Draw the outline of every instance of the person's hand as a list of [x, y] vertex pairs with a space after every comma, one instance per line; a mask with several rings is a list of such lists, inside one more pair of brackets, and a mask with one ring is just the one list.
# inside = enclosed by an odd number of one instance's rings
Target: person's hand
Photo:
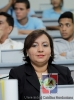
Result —
[[13, 0], [9, 0], [9, 4], [11, 4], [12, 6]]
[[66, 52], [64, 52], [59, 55], [63, 56], [66, 56]]
[[11, 5], [15, 3], [16, 0], [9, 0], [9, 2]]
[[16, 1], [17, 0], [13, 0], [13, 5]]

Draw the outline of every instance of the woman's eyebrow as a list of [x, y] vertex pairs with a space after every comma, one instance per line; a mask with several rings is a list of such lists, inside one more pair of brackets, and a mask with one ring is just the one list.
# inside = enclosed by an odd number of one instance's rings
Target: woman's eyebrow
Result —
[[[50, 43], [48, 41], [44, 41], [41, 43]], [[37, 43], [39, 42], [35, 42], [33, 43]]]

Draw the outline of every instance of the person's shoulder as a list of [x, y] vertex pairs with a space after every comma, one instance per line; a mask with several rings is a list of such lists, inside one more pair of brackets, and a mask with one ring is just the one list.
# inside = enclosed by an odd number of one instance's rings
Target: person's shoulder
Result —
[[65, 11], [69, 11], [71, 10], [63, 7], [62, 6], [62, 11], [65, 12]]
[[47, 9], [42, 12], [46, 13], [49, 13], [53, 12], [53, 8], [49, 8], [51, 9]]
[[18, 47], [18, 45], [23, 47], [23, 43], [21, 42], [13, 41], [13, 43], [17, 45]]
[[54, 12], [53, 8], [49, 8], [51, 9], [47, 9], [43, 11], [42, 16], [44, 18], [50, 18], [51, 14]]
[[25, 72], [26, 68], [26, 66], [29, 66], [26, 64], [22, 64], [24, 65], [15, 66], [17, 67], [12, 68], [10, 72], [13, 72], [19, 75], [19, 72], [21, 74], [22, 73], [23, 74]]
[[38, 25], [39, 23], [42, 24], [43, 23], [42, 20], [36, 17], [30, 17], [29, 23], [31, 23], [31, 22]]
[[54, 42], [53, 40], [54, 44], [66, 43], [65, 42], [65, 40], [61, 38], [62, 39], [54, 39]]
[[30, 15], [35, 15], [35, 14], [34, 10], [30, 8], [29, 15], [32, 16]]
[[23, 75], [25, 71], [25, 64], [18, 66], [16, 66], [10, 70], [9, 75], [10, 80], [11, 79], [15, 78], [18, 79], [16, 78], [21, 78]]
[[17, 19], [18, 18], [14, 18], [14, 25], [16, 28], [18, 24], [20, 24]]
[[56, 64], [52, 64], [52, 66], [58, 69], [66, 69], [69, 68], [61, 65]]
[[39, 21], [42, 20], [36, 17], [29, 17], [30, 20], [35, 21]]
[[19, 71], [19, 72], [24, 70], [25, 68], [25, 64], [12, 68], [12, 70], [17, 71], [15, 72]]
[[24, 44], [21, 42], [16, 42], [18, 41], [11, 40], [12, 44], [15, 50], [16, 49], [23, 49]]
[[59, 78], [58, 77], [59, 80], [59, 84], [73, 84], [73, 80], [71, 76], [71, 72], [69, 68], [67, 67], [62, 66], [60, 65], [52, 64], [52, 67], [55, 67], [51, 69], [55, 70], [56, 73], [57, 71]]
[[66, 74], [69, 69], [68, 67], [56, 64], [52, 64], [53, 67], [57, 70], [58, 70], [59, 73]]

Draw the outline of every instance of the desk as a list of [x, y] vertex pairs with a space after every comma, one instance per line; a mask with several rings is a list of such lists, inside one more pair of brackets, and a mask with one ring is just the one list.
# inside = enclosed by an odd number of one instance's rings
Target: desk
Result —
[[51, 37], [56, 38], [61, 38], [61, 36], [60, 31], [56, 31], [58, 30], [54, 31], [47, 31], [47, 32]]
[[[11, 35], [8, 37], [14, 40], [19, 41], [20, 41], [24, 43], [25, 39], [27, 36], [28, 35]], [[50, 36], [51, 34], [51, 37], [56, 38], [61, 38], [61, 36], [60, 31], [54, 30], [56, 31], [52, 31], [48, 30], [50, 31], [47, 30], [47, 32]]]
[[[70, 98], [70, 100], [74, 100], [74, 85], [57, 85], [57, 93], [46, 93], [46, 94], [43, 94], [42, 91], [40, 91], [40, 96], [42, 96], [42, 99], [39, 100], [49, 100], [49, 98], [50, 98], [51, 100], [54, 100], [55, 99], [55, 100], [68, 100], [68, 98]], [[61, 99], [63, 97], [63, 99]], [[48, 98], [48, 97], [50, 97]], [[41, 89], [40, 89], [41, 90]], [[47, 98], [46, 97], [47, 97]], [[52, 98], [51, 98], [52, 97]], [[60, 98], [59, 97], [60, 97]]]
[[25, 39], [27, 36], [28, 35], [10, 35], [9, 38], [11, 38], [13, 40], [18, 41], [24, 43]]
[[11, 68], [19, 66], [25, 63], [25, 62], [21, 63], [0, 63], [0, 74], [9, 74], [9, 72]]
[[1, 59], [0, 63], [19, 63], [23, 62], [23, 58], [24, 56], [22, 50], [21, 49], [19, 50], [1, 50], [1, 54], [0, 58], [1, 56], [0, 61]]
[[44, 11], [35, 11], [35, 15], [38, 17], [42, 17], [42, 12]]
[[52, 20], [43, 18], [40, 20], [42, 20], [45, 26], [57, 26], [58, 25], [58, 21], [56, 20], [54, 20], [50, 19]]
[[65, 60], [57, 60], [52, 63], [62, 65], [64, 66], [67, 66], [70, 70], [74, 70], [74, 59], [69, 59]]

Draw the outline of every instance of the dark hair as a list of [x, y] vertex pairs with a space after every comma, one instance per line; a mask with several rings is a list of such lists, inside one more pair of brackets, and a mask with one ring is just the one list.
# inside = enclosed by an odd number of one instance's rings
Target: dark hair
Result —
[[[60, 8], [61, 7], [63, 6], [63, 0], [61, 0]], [[52, 2], [51, 3], [52, 5]]]
[[13, 17], [5, 12], [0, 12], [0, 16], [5, 16], [6, 17], [6, 21], [9, 25], [10, 26], [14, 27], [14, 21]]
[[[30, 7], [30, 3], [29, 0], [15, 0], [17, 1], [13, 4], [15, 5], [17, 3], [24, 3], [25, 4], [27, 9], [31, 8]], [[15, 8], [14, 7], [14, 9], [15, 9]]]
[[72, 12], [68, 11], [66, 12], [65, 12], [62, 14], [60, 16], [58, 20], [58, 24], [59, 22], [62, 18], [70, 18], [74, 24], [74, 16]]
[[30, 49], [35, 40], [39, 37], [44, 34], [48, 37], [50, 43], [51, 51], [51, 56], [49, 60], [49, 63], [53, 63], [52, 62], [54, 58], [54, 54], [53, 45], [53, 41], [51, 37], [46, 31], [42, 30], [35, 30], [29, 34], [26, 38], [24, 44], [23, 52], [24, 54], [24, 61], [27, 61], [29, 64], [30, 60], [28, 56], [27, 57], [27, 52], [26, 51]]

